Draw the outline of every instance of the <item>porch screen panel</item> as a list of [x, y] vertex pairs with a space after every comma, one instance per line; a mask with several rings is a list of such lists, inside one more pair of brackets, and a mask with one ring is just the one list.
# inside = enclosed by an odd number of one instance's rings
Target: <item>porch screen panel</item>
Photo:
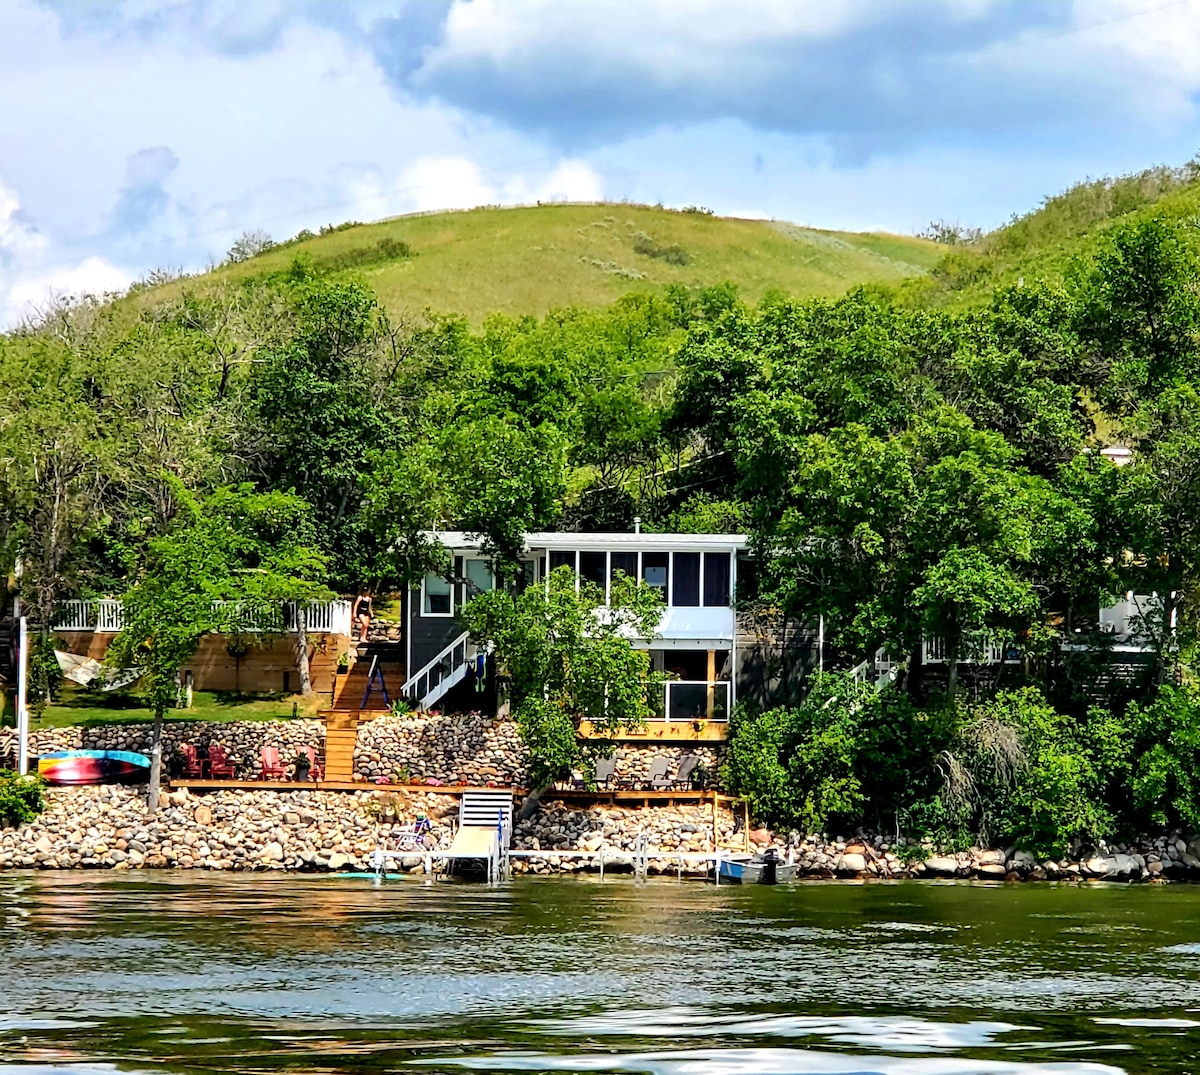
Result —
[[579, 568], [581, 580], [591, 583], [599, 587], [601, 591], [605, 590], [607, 574], [607, 556], [606, 552], [581, 551]]
[[573, 551], [551, 551], [549, 554], [549, 570], [551, 574], [557, 569], [564, 566], [570, 567], [573, 572], [576, 571], [576, 553]]
[[638, 579], [638, 554], [634, 552], [612, 552], [610, 569], [611, 577], [615, 578], [618, 571], [631, 579]]
[[710, 607], [729, 607], [730, 601], [731, 562], [729, 553], [704, 553], [704, 605]]
[[671, 604], [678, 607], [694, 607], [700, 605], [700, 571], [701, 557], [700, 553], [676, 552], [674, 557], [673, 587]]
[[665, 601], [668, 591], [670, 553], [647, 552], [642, 554], [642, 579], [648, 585], [653, 586], [661, 591]]

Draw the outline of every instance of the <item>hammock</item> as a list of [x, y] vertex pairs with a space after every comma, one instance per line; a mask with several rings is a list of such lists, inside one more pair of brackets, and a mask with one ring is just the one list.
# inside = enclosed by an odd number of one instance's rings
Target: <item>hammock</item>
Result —
[[133, 667], [117, 669], [107, 668], [95, 659], [63, 651], [54, 650], [55, 656], [64, 677], [87, 688], [108, 691], [116, 690], [133, 683], [144, 674], [145, 668]]

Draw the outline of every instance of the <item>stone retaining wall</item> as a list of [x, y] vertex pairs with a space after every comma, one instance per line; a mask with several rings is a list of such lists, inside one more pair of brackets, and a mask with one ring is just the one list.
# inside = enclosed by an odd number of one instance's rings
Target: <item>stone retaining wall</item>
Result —
[[[356, 792], [228, 790], [192, 794], [183, 788], [167, 794], [157, 816], [148, 817], [142, 791], [116, 786], [51, 790], [46, 812], [32, 823], [0, 832], [0, 868], [197, 868], [221, 870], [369, 870], [371, 852], [395, 839], [396, 830], [424, 812], [432, 826], [422, 845], [432, 851], [450, 845], [458, 810], [457, 796], [433, 791], [412, 792], [365, 788]], [[919, 844], [894, 846], [881, 837], [826, 841], [794, 834], [779, 841], [784, 856], [799, 864], [802, 877], [814, 878], [956, 877], [989, 880], [1200, 880], [1200, 842], [1173, 832], [1132, 845], [1103, 845], [1071, 859], [1040, 861], [1022, 851], [979, 848], [953, 856], [934, 855]], [[714, 824], [713, 803], [633, 807], [599, 804], [581, 808], [550, 800], [533, 817], [514, 826], [514, 850], [573, 850], [587, 854], [586, 860], [515, 859], [516, 873], [576, 872], [599, 869], [601, 854], [607, 870], [629, 868], [644, 850], [651, 873], [703, 873], [706, 865], [679, 863], [678, 853], [741, 850], [747, 839], [729, 808], [718, 807]], [[424, 869], [419, 853], [401, 858], [401, 868], [414, 872]], [[751, 847], [774, 841], [764, 829], [749, 833]]]
[[[419, 713], [402, 716], [383, 715], [360, 723], [354, 758], [355, 779], [365, 782], [398, 783], [435, 781], [450, 785], [487, 785], [524, 787], [528, 780], [525, 751], [514, 721], [478, 713], [458, 714]], [[234, 722], [169, 721], [164, 724], [163, 748], [165, 760], [182, 744], [220, 743], [234, 761], [239, 779], [258, 779], [261, 774], [261, 751], [264, 746], [276, 747], [287, 764], [307, 745], [322, 754], [324, 747], [324, 722], [312, 719]], [[130, 750], [147, 754], [151, 745], [152, 723], [32, 730], [30, 737], [30, 756], [68, 749]], [[666, 758], [673, 774], [685, 753], [698, 755], [712, 785], [721, 761], [721, 750], [706, 746], [625, 743], [617, 752], [617, 778], [642, 786], [655, 758]], [[16, 757], [16, 734], [11, 728], [0, 731], [0, 764]]]

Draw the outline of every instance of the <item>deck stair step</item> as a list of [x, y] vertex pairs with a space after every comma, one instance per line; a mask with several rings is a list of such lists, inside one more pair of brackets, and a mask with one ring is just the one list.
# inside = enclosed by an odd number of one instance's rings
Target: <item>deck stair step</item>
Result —
[[352, 781], [354, 773], [354, 758], [360, 714], [356, 711], [343, 711], [331, 710], [322, 714], [326, 722], [325, 745], [325, 779], [332, 781]]

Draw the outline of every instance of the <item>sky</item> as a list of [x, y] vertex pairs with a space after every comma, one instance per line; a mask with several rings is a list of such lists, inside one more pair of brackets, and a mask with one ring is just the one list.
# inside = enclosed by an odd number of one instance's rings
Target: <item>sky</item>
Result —
[[0, 0], [0, 327], [11, 326], [59, 295], [120, 290], [156, 269], [195, 271], [220, 260], [243, 231], [261, 230], [281, 240], [306, 227], [428, 210], [551, 200], [617, 200], [705, 206], [720, 214], [777, 218], [824, 228], [916, 232], [935, 219], [991, 229], [1081, 179], [1185, 162], [1200, 152], [1200, 0], [355, 0]]

